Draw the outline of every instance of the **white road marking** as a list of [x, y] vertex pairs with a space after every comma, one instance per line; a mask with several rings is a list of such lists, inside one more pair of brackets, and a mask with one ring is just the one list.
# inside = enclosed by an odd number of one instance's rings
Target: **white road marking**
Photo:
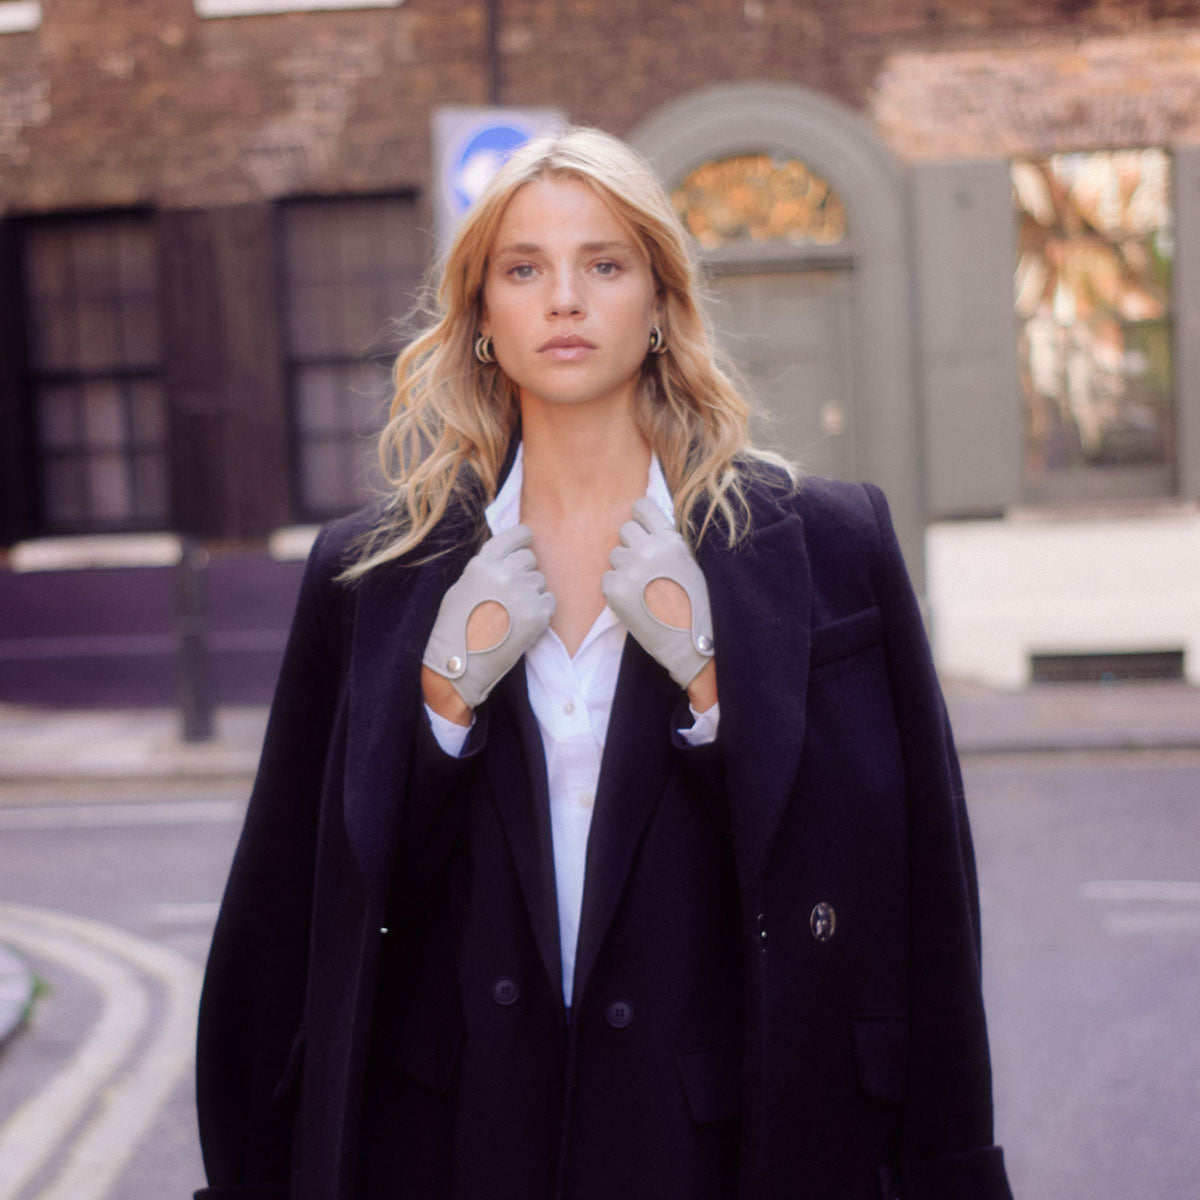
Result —
[[[193, 963], [173, 951], [113, 927], [72, 915], [0, 904], [0, 935], [32, 954], [53, 958], [89, 977], [103, 992], [102, 1014], [68, 1064], [0, 1128], [0, 1197], [10, 1198], [47, 1161], [50, 1151], [61, 1149], [60, 1170], [36, 1200], [104, 1200], [191, 1061], [200, 972]], [[133, 971], [158, 983], [165, 991], [163, 1015], [149, 1045], [130, 1062], [130, 1055], [148, 1020], [148, 995]], [[68, 1148], [63, 1141], [89, 1106], [95, 1111]]]
[[192, 801], [109, 804], [88, 804], [0, 808], [0, 829], [54, 829], [70, 827], [105, 827], [173, 824], [204, 824], [237, 822], [245, 816], [245, 803], [234, 800], [197, 800]]
[[1112, 881], [1091, 881], [1081, 884], [1079, 891], [1082, 899], [1095, 901], [1124, 902], [1139, 902], [1200, 903], [1200, 882], [1185, 881], [1116, 880]]
[[76, 938], [60, 935], [38, 923], [30, 922], [22, 911], [6, 905], [0, 908], [0, 937], [28, 954], [49, 959], [86, 978], [101, 994], [102, 1012], [68, 1062], [0, 1127], [0, 1197], [15, 1198], [55, 1151], [96, 1094], [133, 1049], [149, 1015], [148, 994], [128, 967]]
[[1106, 915], [1103, 921], [1105, 932], [1117, 935], [1128, 935], [1164, 933], [1200, 933], [1200, 910], [1167, 911], [1117, 912]]

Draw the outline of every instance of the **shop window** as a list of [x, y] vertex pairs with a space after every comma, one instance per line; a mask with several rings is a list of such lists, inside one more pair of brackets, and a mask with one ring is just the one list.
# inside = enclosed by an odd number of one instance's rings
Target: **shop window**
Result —
[[168, 519], [165, 400], [162, 380], [155, 235], [150, 217], [124, 215], [31, 222], [23, 228], [23, 282], [27, 329], [27, 346], [42, 524], [49, 533], [160, 527]]
[[375, 438], [386, 418], [393, 391], [390, 373], [398, 346], [397, 321], [411, 310], [420, 278], [421, 251], [410, 197], [385, 197], [290, 202], [283, 207], [283, 245], [285, 302], [297, 509], [304, 519], [321, 519], [370, 501], [378, 492]]
[[40, 27], [42, 16], [42, 5], [32, 0], [0, 0], [0, 34], [33, 31]]
[[222, 17], [271, 14], [294, 12], [398, 7], [402, 0], [194, 0], [195, 11], [199, 17]]
[[793, 245], [835, 246], [844, 241], [847, 233], [845, 205], [829, 183], [801, 162], [753, 152], [710, 161], [692, 171], [672, 193], [673, 202], [683, 222], [706, 252], [735, 244], [781, 242]]
[[1018, 229], [1015, 293], [1023, 412], [1025, 494], [1031, 501], [1117, 499], [1168, 494], [1173, 488], [1174, 438], [1171, 289], [1173, 256], [1170, 157], [1160, 149], [1067, 153], [1044, 159], [1014, 161], [1011, 174]]

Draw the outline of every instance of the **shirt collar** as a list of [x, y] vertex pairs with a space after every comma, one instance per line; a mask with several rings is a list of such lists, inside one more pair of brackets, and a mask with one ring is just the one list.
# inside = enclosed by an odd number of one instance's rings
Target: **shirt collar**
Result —
[[[523, 444], [519, 444], [511, 468], [496, 497], [485, 509], [485, 519], [493, 536], [515, 526], [520, 521], [520, 502], [523, 479]], [[654, 501], [674, 525], [674, 510], [673, 501], [657, 454], [652, 450], [645, 495]]]

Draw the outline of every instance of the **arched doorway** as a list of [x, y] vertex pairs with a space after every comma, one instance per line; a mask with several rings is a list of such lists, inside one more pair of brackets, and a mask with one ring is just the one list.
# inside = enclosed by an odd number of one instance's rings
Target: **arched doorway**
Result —
[[769, 436], [808, 472], [876, 482], [887, 490], [900, 539], [918, 590], [923, 588], [924, 512], [902, 178], [890, 152], [855, 114], [827, 98], [799, 86], [761, 83], [721, 85], [691, 93], [657, 111], [630, 133], [629, 139], [655, 166], [699, 240], [715, 298], [714, 321], [723, 342], [774, 423]]

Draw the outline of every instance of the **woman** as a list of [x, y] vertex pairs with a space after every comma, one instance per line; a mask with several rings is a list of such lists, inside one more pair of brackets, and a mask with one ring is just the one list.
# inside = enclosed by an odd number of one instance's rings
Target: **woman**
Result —
[[519, 149], [466, 219], [444, 266], [438, 321], [399, 358], [397, 400], [381, 445], [395, 492], [387, 506], [328, 526], [310, 557], [246, 823], [214, 938], [201, 1012], [198, 1078], [208, 1197], [670, 1198], [1007, 1198], [1001, 1152], [993, 1146], [973, 861], [957, 766], [923, 632], [882, 496], [873, 488], [793, 478], [747, 442], [747, 406], [715, 364], [683, 232], [650, 170], [619, 142], [595, 131], [573, 130]]

